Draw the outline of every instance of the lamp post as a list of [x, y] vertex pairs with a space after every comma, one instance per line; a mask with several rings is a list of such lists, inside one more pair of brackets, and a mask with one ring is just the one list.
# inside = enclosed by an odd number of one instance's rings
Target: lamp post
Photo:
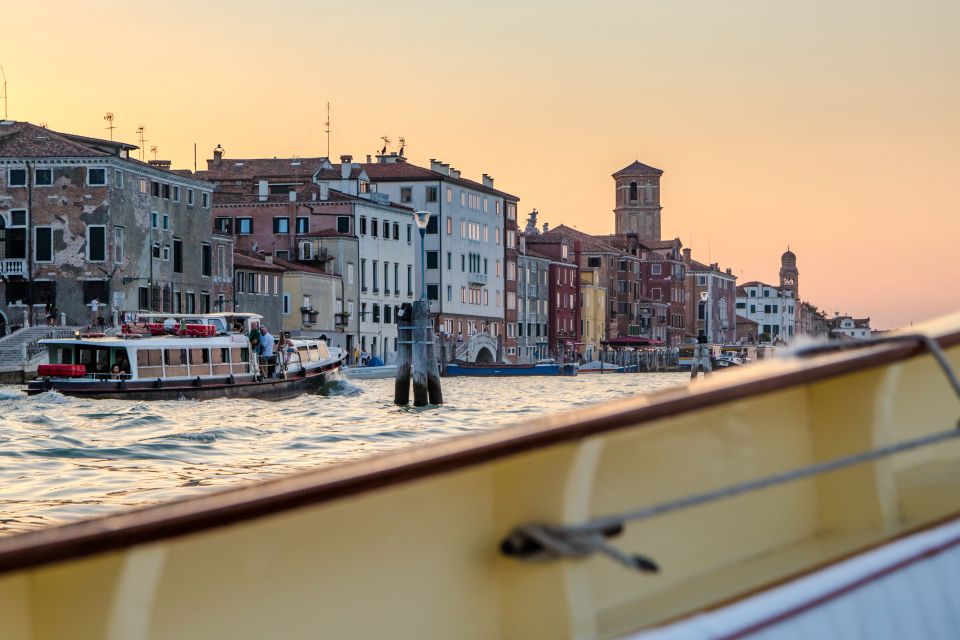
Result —
[[707, 338], [707, 342], [709, 342], [709, 315], [710, 311], [709, 304], [709, 291], [703, 291], [699, 293], [702, 304], [704, 304], [704, 336]]
[[421, 291], [420, 300], [427, 300], [425, 274], [426, 270], [425, 261], [425, 236], [431, 213], [432, 212], [422, 210], [413, 212], [414, 221], [418, 229], [421, 241], [421, 277], [420, 281], [421, 287]]

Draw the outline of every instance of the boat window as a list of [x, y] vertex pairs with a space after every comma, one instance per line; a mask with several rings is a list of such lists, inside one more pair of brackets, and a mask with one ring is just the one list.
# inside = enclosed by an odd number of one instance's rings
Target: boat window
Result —
[[212, 350], [212, 358], [213, 364], [225, 364], [230, 362], [230, 352], [229, 348], [216, 348]]
[[311, 346], [309, 350], [310, 362], [319, 362], [319, 352], [315, 346]]
[[310, 357], [308, 347], [304, 346], [301, 346], [297, 348], [299, 357], [301, 363], [305, 363], [308, 362]]
[[205, 349], [195, 348], [190, 350], [190, 364], [192, 365], [209, 364], [210, 360], [210, 355], [209, 350]]
[[175, 366], [188, 364], [187, 363], [186, 349], [168, 349], [164, 351], [165, 357], [165, 364], [168, 366]]
[[326, 344], [322, 342], [317, 345], [317, 347], [319, 354], [320, 360], [325, 360], [329, 358], [330, 354]]
[[246, 363], [249, 359], [249, 352], [248, 348], [232, 348], [232, 363]]
[[155, 366], [162, 366], [161, 357], [161, 350], [157, 349], [141, 349], [137, 351], [137, 359], [138, 367]]
[[216, 327], [218, 333], [227, 333], [227, 328], [226, 321], [222, 318], [208, 318], [204, 323], [212, 325]]

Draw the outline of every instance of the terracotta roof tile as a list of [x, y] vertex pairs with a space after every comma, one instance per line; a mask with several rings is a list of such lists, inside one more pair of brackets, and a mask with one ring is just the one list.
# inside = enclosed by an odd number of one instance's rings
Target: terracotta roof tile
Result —
[[0, 125], [0, 157], [10, 158], [25, 157], [113, 157], [112, 155], [76, 141], [63, 134], [39, 127], [27, 122], [13, 122]]
[[264, 271], [281, 272], [285, 271], [284, 267], [274, 264], [270, 264], [265, 261], [263, 255], [259, 254], [252, 254], [251, 252], [235, 251], [233, 256], [234, 260], [234, 268], [256, 269]]
[[636, 161], [611, 175], [615, 177], [625, 174], [631, 174], [654, 175], [659, 176], [663, 174], [663, 171], [657, 168]]

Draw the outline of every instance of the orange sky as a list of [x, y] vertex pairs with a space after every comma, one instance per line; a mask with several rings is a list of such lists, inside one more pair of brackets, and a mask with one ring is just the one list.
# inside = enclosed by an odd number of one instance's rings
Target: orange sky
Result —
[[148, 142], [179, 167], [191, 167], [193, 142], [199, 145], [201, 164], [219, 142], [230, 156], [325, 155], [324, 105], [333, 103], [332, 154], [362, 157], [381, 148], [380, 135], [405, 136], [413, 162], [439, 157], [474, 179], [491, 172], [498, 187], [521, 196], [521, 210], [540, 209], [541, 219], [599, 233], [613, 232], [611, 173], [636, 159], [663, 169], [663, 235], [680, 237], [699, 259], [718, 261], [745, 280], [776, 281], [780, 255], [788, 244], [798, 255], [801, 295], [826, 310], [873, 316], [876, 328], [889, 328], [960, 309], [960, 267], [955, 256], [960, 235], [960, 207], [955, 193], [960, 177], [960, 8], [957, 0], [903, 2], [827, 1], [595, 0], [589, 4], [490, 0], [483, 3], [274, 1], [174, 2], [52, 2], [5, 6], [0, 56], [8, 80], [9, 118], [47, 123], [53, 129], [106, 137], [104, 112], [116, 113], [116, 138], [137, 143], [136, 127], [145, 124]]

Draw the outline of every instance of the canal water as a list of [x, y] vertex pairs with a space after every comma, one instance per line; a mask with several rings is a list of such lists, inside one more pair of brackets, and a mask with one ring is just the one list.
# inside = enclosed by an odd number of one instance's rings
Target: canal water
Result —
[[248, 400], [138, 402], [80, 400], [50, 392], [29, 398], [16, 387], [0, 385], [0, 536], [176, 499], [317, 467], [353, 460], [390, 450], [515, 423], [536, 416], [685, 384], [689, 374], [588, 375], [548, 378], [443, 379], [445, 406], [421, 409], [401, 408], [392, 405], [393, 380], [334, 381], [324, 394], [275, 403]]

